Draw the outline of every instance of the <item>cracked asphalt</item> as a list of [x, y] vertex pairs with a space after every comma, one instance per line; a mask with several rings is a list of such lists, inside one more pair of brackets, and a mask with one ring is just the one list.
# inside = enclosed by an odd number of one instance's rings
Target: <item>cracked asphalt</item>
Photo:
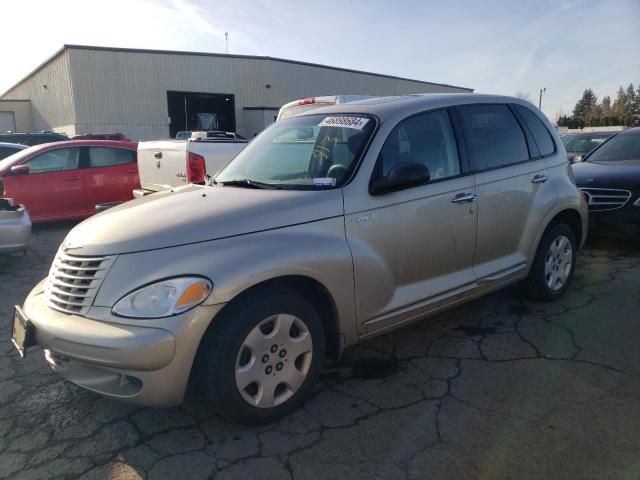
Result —
[[107, 400], [73, 385], [50, 372], [37, 349], [21, 361], [9, 340], [13, 305], [22, 302], [32, 286], [46, 274], [54, 254], [71, 223], [35, 227], [30, 251], [23, 257], [0, 257], [0, 479], [66, 478], [101, 479], [175, 478], [264, 479], [296, 478], [465, 479], [640, 479], [640, 246], [612, 239], [591, 240], [581, 254], [572, 287], [561, 301], [547, 304], [525, 301], [513, 287], [349, 349], [340, 365], [325, 368], [313, 397], [299, 411], [275, 424], [255, 429], [239, 428], [225, 421], [193, 397], [176, 409], [140, 408]]

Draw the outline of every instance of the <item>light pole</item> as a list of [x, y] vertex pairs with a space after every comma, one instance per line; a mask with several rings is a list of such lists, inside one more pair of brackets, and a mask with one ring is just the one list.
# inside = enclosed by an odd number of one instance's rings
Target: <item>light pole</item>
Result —
[[546, 92], [546, 87], [541, 89], [540, 88], [539, 101], [539, 109], [541, 110], [542, 95]]

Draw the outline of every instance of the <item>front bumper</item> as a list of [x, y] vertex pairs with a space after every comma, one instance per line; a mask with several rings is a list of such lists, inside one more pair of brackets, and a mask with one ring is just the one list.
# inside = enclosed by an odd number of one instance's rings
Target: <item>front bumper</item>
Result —
[[31, 233], [32, 224], [29, 214], [22, 204], [15, 210], [0, 210], [0, 254], [18, 252], [26, 250], [28, 246]]
[[27, 297], [23, 309], [28, 319], [35, 326], [35, 341], [45, 350], [45, 358], [52, 369], [77, 385], [109, 397], [145, 406], [176, 406], [183, 400], [195, 355], [201, 339], [210, 322], [224, 305], [201, 306], [180, 315], [164, 319], [144, 320], [138, 322], [115, 317], [101, 309], [97, 312], [101, 319], [97, 320], [59, 312], [47, 306], [42, 281]]
[[597, 211], [589, 210], [590, 225], [590, 229], [594, 231], [599, 231], [611, 227], [626, 232], [634, 228], [640, 234], [640, 206], [633, 203], [640, 201], [640, 195], [634, 194], [628, 202], [623, 207], [613, 210]]

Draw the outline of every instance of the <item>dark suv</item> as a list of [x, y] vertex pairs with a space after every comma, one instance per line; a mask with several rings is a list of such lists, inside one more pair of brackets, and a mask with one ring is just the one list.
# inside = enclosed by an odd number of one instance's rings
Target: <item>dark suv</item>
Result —
[[40, 133], [6, 133], [0, 134], [0, 142], [14, 143], [32, 146], [47, 143], [70, 140], [67, 136], [63, 134], [52, 132], [42, 132]]

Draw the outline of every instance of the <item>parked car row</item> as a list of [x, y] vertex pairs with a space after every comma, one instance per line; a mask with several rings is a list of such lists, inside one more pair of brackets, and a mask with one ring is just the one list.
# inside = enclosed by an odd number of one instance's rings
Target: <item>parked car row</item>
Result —
[[561, 138], [566, 150], [568, 159], [570, 163], [579, 162], [590, 152], [616, 133], [617, 132], [591, 132], [589, 133], [568, 134], [562, 137]]

